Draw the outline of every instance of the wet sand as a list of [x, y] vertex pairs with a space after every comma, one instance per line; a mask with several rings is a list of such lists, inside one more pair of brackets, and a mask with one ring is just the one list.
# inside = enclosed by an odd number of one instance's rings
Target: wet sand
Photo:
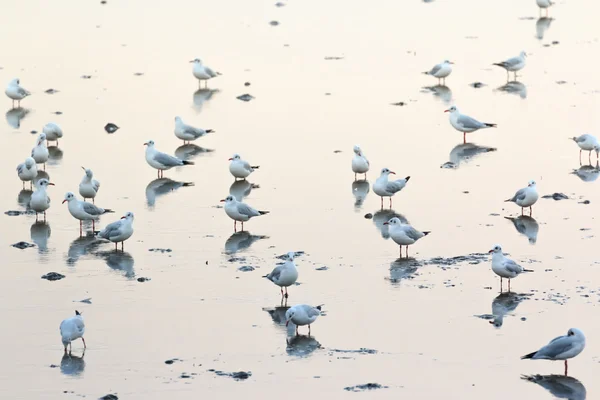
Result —
[[[566, 138], [586, 133], [596, 134], [598, 82], [594, 74], [598, 45], [593, 1], [563, 2], [550, 9], [551, 25], [540, 40], [536, 2], [397, 2], [291, 1], [278, 8], [271, 2], [122, 2], [110, 1], [106, 4], [69, 1], [47, 7], [35, 0], [5, 5], [6, 22], [0, 28], [6, 40], [0, 83], [16, 77], [34, 94], [22, 102], [24, 110], [10, 111], [10, 100], [2, 98], [6, 113], [0, 161], [1, 211], [22, 210], [25, 197], [14, 169], [29, 153], [45, 122], [58, 122], [66, 133], [45, 169], [53, 183], [47, 225], [36, 224], [34, 215], [2, 216], [0, 256], [4, 262], [0, 308], [5, 327], [0, 333], [6, 357], [0, 368], [0, 391], [6, 398], [49, 399], [117, 393], [120, 399], [195, 398], [199, 395], [306, 398], [312, 396], [360, 397], [343, 389], [373, 381], [387, 387], [362, 395], [380, 398], [551, 399], [552, 394], [520, 376], [561, 374], [562, 363], [518, 360], [574, 326], [583, 330], [589, 342], [584, 352], [570, 363], [569, 372], [593, 399], [600, 389], [595, 380], [599, 360], [597, 305], [599, 300], [596, 222], [600, 200], [593, 171], [579, 179], [578, 148]], [[412, 179], [394, 201], [394, 209], [418, 229], [433, 231], [410, 249], [412, 260], [398, 260], [398, 247], [380, 231], [379, 199], [371, 190], [357, 207], [350, 165], [353, 145], [359, 143], [371, 161], [370, 184], [384, 166]], [[77, 192], [84, 166], [92, 169], [102, 186], [95, 203], [118, 212], [101, 218], [100, 228], [129, 210], [135, 212], [135, 233], [118, 255], [111, 244], [79, 237], [78, 225], [61, 202], [66, 191]], [[279, 307], [279, 288], [262, 278], [275, 266], [277, 254], [301, 250], [307, 253], [297, 259], [301, 285], [290, 288], [289, 304], [324, 304], [325, 315], [312, 326], [313, 336], [288, 345]], [[262, 167], [249, 178], [257, 186], [243, 201], [272, 213], [244, 224], [250, 235], [233, 235], [233, 225], [219, 205], [233, 182], [226, 161], [234, 152]], [[444, 265], [438, 259], [487, 252], [495, 243], [533, 272], [511, 282], [516, 298], [499, 297], [499, 284], [487, 258]], [[156, 172], [145, 163], [143, 142], [153, 139], [161, 151], [189, 155], [196, 165], [164, 172], [167, 179], [195, 184], [184, 188], [170, 181], [156, 181]], [[520, 219], [523, 235], [507, 217], [518, 217], [519, 208], [503, 201], [532, 179], [536, 180], [541, 195], [562, 191], [570, 200], [540, 199], [533, 209], [534, 221]], [[499, 126], [467, 136], [476, 146], [497, 149], [472, 156], [442, 111], [455, 103], [464, 113]], [[57, 326], [76, 309], [84, 312], [88, 348], [81, 360], [82, 342], [73, 343], [73, 357], [64, 359]], [[530, 53], [514, 93], [496, 90], [506, 84], [506, 72], [490, 64], [518, 54], [522, 49]], [[186, 148], [173, 136], [173, 118], [178, 114], [189, 124], [217, 130]], [[199, 91], [188, 61], [198, 56], [223, 75], [210, 81], [209, 90]], [[420, 73], [447, 58], [457, 63], [439, 97], [431, 94], [437, 80]], [[210, 371], [249, 371], [253, 374], [242, 382]], [[53, 283], [39, 278], [50, 270], [67, 276]], [[21, 250], [9, 246], [18, 241], [33, 242], [37, 247]], [[121, 128], [111, 136], [102, 129], [110, 121]], [[248, 103], [235, 99], [246, 92], [256, 98]], [[500, 325], [492, 312], [508, 311]], [[245, 264], [257, 268], [249, 273], [236, 270]], [[449, 160], [458, 166], [454, 169], [439, 168]], [[571, 381], [579, 399], [587, 396]], [[339, 352], [364, 348], [377, 352]], [[468, 84], [484, 82], [478, 90]]]

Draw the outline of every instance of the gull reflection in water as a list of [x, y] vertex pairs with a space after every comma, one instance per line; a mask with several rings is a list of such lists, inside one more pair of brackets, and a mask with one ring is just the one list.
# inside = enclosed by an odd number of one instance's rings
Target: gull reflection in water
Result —
[[521, 234], [527, 237], [530, 244], [536, 244], [539, 229], [539, 225], [533, 217], [523, 215], [515, 218], [513, 217], [504, 217], [512, 222], [516, 230]]
[[600, 171], [600, 167], [598, 161], [595, 166], [589, 165], [582, 165], [579, 169], [575, 169], [570, 173], [575, 175], [583, 181], [586, 182], [594, 182], [598, 177]]
[[30, 110], [19, 107], [20, 108], [13, 108], [9, 109], [6, 113], [6, 119], [8, 124], [12, 127], [16, 129], [20, 128], [20, 124], [22, 119], [24, 119]]
[[33, 191], [28, 189], [22, 189], [18, 194], [17, 200], [18, 204], [26, 209], [29, 209], [30, 200], [33, 193]]
[[31, 226], [30, 230], [30, 234], [32, 242], [37, 246], [39, 253], [48, 253], [48, 240], [50, 236], [51, 232], [50, 226], [47, 222], [37, 221]]
[[38, 182], [39, 180], [44, 179], [50, 180], [49, 174], [46, 171], [38, 170], [37, 176], [34, 179], [34, 184]]
[[389, 221], [390, 219], [395, 217], [399, 218], [401, 222], [405, 224], [409, 223], [407, 219], [402, 215], [397, 213], [393, 210], [389, 209], [385, 210], [379, 210], [373, 213], [373, 221], [377, 228], [381, 233], [382, 237], [386, 240], [390, 238], [389, 231], [389, 225], [384, 225], [384, 223]]
[[370, 184], [368, 180], [359, 180], [352, 182], [352, 193], [355, 199], [354, 207], [355, 206], [355, 211], [359, 211], [363, 204], [366, 197], [370, 190]]
[[504, 317], [507, 314], [514, 312], [519, 304], [529, 296], [529, 294], [519, 294], [511, 292], [502, 293], [493, 299], [492, 304], [492, 310], [493, 320], [488, 322], [498, 328], [502, 326]]
[[60, 370], [62, 374], [72, 376], [79, 376], [84, 372], [85, 366], [84, 356], [85, 352], [83, 352], [81, 356], [76, 356], [70, 353], [69, 354], [65, 353], [64, 354], [61, 360], [60, 366]]
[[205, 155], [213, 152], [215, 150], [201, 147], [191, 143], [189, 144], [185, 144], [178, 147], [175, 151], [175, 156], [181, 159], [186, 161], [201, 155]]
[[229, 189], [229, 193], [236, 198], [237, 201], [242, 201], [244, 197], [248, 197], [253, 189], [261, 188], [260, 186], [252, 183], [244, 179], [245, 180], [238, 180], [233, 182]]
[[585, 400], [587, 395], [585, 386], [580, 381], [573, 377], [560, 375], [532, 375], [530, 376], [522, 376], [522, 379], [524, 379], [541, 386], [548, 391], [554, 396], [559, 399], [578, 400]]
[[[292, 335], [288, 335], [286, 339], [287, 344], [286, 351], [288, 355], [298, 357], [306, 357], [312, 354], [316, 350], [322, 348], [321, 344], [313, 337], [304, 335], [295, 335], [294, 331]], [[293, 325], [291, 322], [288, 326], [288, 333], [289, 331], [289, 327]], [[295, 332], [295, 327], [293, 327], [293, 328]]]
[[553, 20], [553, 18], [545, 17], [540, 17], [536, 22], [536, 36], [539, 40], [543, 39], [546, 32], [550, 27], [551, 24]]
[[389, 279], [392, 284], [399, 284], [403, 280], [409, 279], [413, 279], [418, 269], [421, 265], [416, 259], [412, 258], [402, 258], [398, 259], [390, 264], [390, 277]]
[[291, 307], [283, 306], [277, 306], [273, 308], [263, 308], [263, 311], [267, 312], [270, 316], [272, 319], [274, 324], [279, 326], [281, 327], [285, 327], [286, 319], [285, 315], [286, 311]]
[[125, 277], [130, 278], [135, 278], [134, 263], [134, 259], [130, 253], [121, 251], [103, 251], [93, 254], [96, 256], [104, 260], [109, 267], [114, 270], [122, 272]]
[[193, 98], [194, 108], [197, 112], [201, 111], [205, 103], [209, 102], [219, 90], [217, 89], [202, 88], [193, 93]]
[[225, 243], [225, 254], [234, 254], [240, 251], [248, 249], [254, 242], [264, 239], [268, 239], [268, 236], [262, 235], [253, 235], [246, 231], [241, 231], [233, 234], [229, 237]]
[[67, 265], [74, 266], [78, 261], [82, 257], [86, 255], [94, 253], [99, 248], [102, 243], [106, 243], [102, 240], [99, 240], [94, 236], [90, 234], [90, 235], [79, 237], [73, 241], [69, 247], [67, 256], [66, 261]]
[[450, 161], [441, 166], [443, 167], [458, 168], [461, 163], [468, 163], [473, 159], [481, 154], [492, 152], [498, 150], [495, 148], [483, 146], [479, 146], [473, 143], [460, 143], [454, 147], [451, 151], [449, 157]]
[[157, 197], [170, 193], [182, 187], [192, 186], [195, 185], [191, 182], [180, 182], [167, 178], [159, 178], [150, 182], [147, 186], [145, 192], [146, 193], [147, 205], [152, 208], [155, 204]]
[[63, 156], [63, 152], [59, 147], [55, 146], [48, 146], [49, 158], [48, 164], [51, 165], [58, 165], [61, 163]]
[[438, 85], [434, 86], [426, 87], [423, 88], [431, 92], [436, 98], [440, 99], [443, 103], [448, 104], [452, 103], [452, 91], [449, 87], [442, 85]]
[[506, 85], [501, 86], [496, 89], [497, 91], [501, 91], [503, 92], [517, 95], [523, 99], [527, 98], [527, 90], [526, 85], [520, 82], [516, 81], [511, 81], [504, 84]]

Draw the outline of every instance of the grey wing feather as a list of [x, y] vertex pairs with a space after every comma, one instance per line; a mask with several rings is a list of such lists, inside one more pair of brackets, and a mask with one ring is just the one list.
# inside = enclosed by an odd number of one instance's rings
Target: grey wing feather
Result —
[[218, 75], [210, 68], [205, 66], [205, 72], [212, 77], [216, 77]]
[[238, 212], [241, 214], [246, 215], [250, 217], [259, 216], [260, 214], [258, 211], [247, 205], [243, 203], [239, 203], [238, 206]]
[[506, 259], [505, 264], [506, 269], [511, 272], [518, 274], [522, 272], [523, 272], [523, 268], [518, 264], [512, 260], [508, 259]]
[[23, 164], [19, 164], [17, 167], [17, 171], [20, 175], [22, 173], [25, 167], [25, 165]]
[[278, 280], [281, 274], [281, 272], [283, 269], [283, 265], [282, 265], [275, 267], [271, 273], [266, 276], [269, 280], [275, 282], [273, 281]]
[[580, 136], [575, 138], [575, 141], [578, 143], [584, 142], [588, 139], [590, 135], [588, 134], [584, 134]]
[[99, 236], [104, 238], [109, 239], [110, 237], [117, 236], [120, 234], [121, 221], [120, 220], [115, 222], [114, 222], [106, 226], [105, 229], [98, 234]]
[[502, 65], [506, 67], [510, 67], [515, 65], [521, 62], [521, 61], [519, 57], [514, 57], [499, 63]]
[[403, 180], [399, 180], [397, 181], [392, 181], [387, 183], [386, 187], [386, 191], [390, 193], [395, 193], [401, 190], [405, 187], [407, 181]]
[[183, 165], [183, 162], [179, 159], [177, 158], [164, 153], [159, 152], [154, 156], [154, 160], [161, 164], [165, 166], [171, 166], [169, 167], [179, 166]]
[[471, 117], [464, 115], [460, 115], [458, 119], [458, 123], [466, 128], [480, 128], [486, 125], [478, 121]]
[[100, 184], [97, 180], [93, 180], [92, 183], [93, 189], [97, 192], [99, 189]]
[[29, 95], [30, 93], [26, 90], [20, 87], [18, 89], [18, 93], [21, 95]]
[[305, 313], [310, 317], [317, 315], [320, 315], [320, 311], [317, 309], [311, 306], [307, 305], [302, 305], [302, 308]]
[[518, 190], [510, 201], [515, 202], [518, 200], [524, 200], [526, 196], [525, 190], [524, 188], [519, 190]]
[[536, 352], [534, 358], [554, 358], [570, 350], [573, 345], [573, 341], [567, 336], [562, 336], [555, 339], [541, 349]]
[[415, 229], [411, 226], [409, 226], [409, 227], [405, 229], [405, 234], [410, 238], [414, 240], [417, 240], [424, 236], [423, 235], [423, 234]]
[[184, 133], [190, 134], [197, 138], [198, 138], [204, 135], [205, 133], [205, 131], [189, 126], [185, 126], [184, 131]]
[[246, 161], [243, 161], [242, 165], [244, 169], [246, 169], [248, 171], [253, 171], [253, 169], [251, 165]]
[[98, 207], [93, 204], [87, 202], [83, 202], [83, 210], [88, 214], [94, 216], [98, 216], [103, 214], [104, 210]]
[[433, 75], [438, 72], [441, 68], [441, 64], [438, 64], [436, 65], [430, 70], [429, 75]]

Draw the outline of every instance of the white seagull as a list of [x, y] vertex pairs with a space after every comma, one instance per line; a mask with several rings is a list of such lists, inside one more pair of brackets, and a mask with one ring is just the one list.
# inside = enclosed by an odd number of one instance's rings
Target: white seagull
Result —
[[308, 325], [308, 334], [310, 335], [311, 331], [310, 326], [321, 314], [322, 305], [314, 307], [304, 304], [300, 304], [289, 308], [285, 313], [286, 323], [286, 328], [290, 322], [296, 325], [296, 335], [298, 335], [298, 326]]
[[56, 141], [57, 146], [58, 144], [58, 139], [62, 138], [63, 136], [63, 132], [59, 125], [51, 122], [46, 124], [43, 128], [43, 132], [46, 136], [46, 140], [49, 141]]
[[370, 164], [368, 160], [358, 145], [355, 145], [353, 149], [355, 154], [352, 160], [352, 170], [355, 174], [355, 182], [357, 179], [357, 174], [365, 174], [365, 181], [367, 178], [366, 174], [369, 170]]
[[443, 78], [443, 82], [445, 85], [445, 78], [449, 76], [452, 72], [452, 68], [453, 62], [446, 60], [441, 63], [437, 64], [429, 71], [423, 73], [431, 76], [438, 78], [438, 82], [439, 84]]
[[406, 256], [408, 259], [408, 246], [413, 244], [420, 239], [425, 236], [431, 233], [430, 231], [426, 231], [422, 232], [415, 229], [409, 224], [403, 224], [399, 218], [395, 217], [387, 221], [383, 225], [389, 225], [389, 234], [393, 241], [400, 246], [400, 259], [402, 256], [402, 246], [406, 246]]
[[178, 158], [156, 150], [154, 146], [155, 144], [153, 140], [151, 140], [143, 144], [147, 146], [145, 156], [147, 163], [152, 167], [158, 170], [158, 178], [162, 178], [164, 174], [163, 170], [168, 170], [173, 167], [187, 165], [194, 165], [194, 162], [182, 160]]
[[[281, 288], [281, 293], [282, 297], [288, 298], [288, 292], [287, 288], [292, 285], [297, 281], [298, 275], [298, 271], [294, 262], [295, 252], [290, 252], [286, 255], [285, 262], [281, 265], [279, 265], [272, 270], [272, 272], [267, 275], [263, 276]], [[285, 286], [285, 295], [283, 289]]]
[[85, 174], [81, 181], [79, 185], [79, 192], [85, 202], [86, 199], [91, 199], [94, 204], [94, 200], [99, 190], [100, 184], [97, 180], [93, 179], [93, 173], [91, 169], [87, 169], [83, 166], [81, 167], [85, 172]]
[[546, 18], [548, 15], [548, 8], [553, 5], [555, 4], [549, 0], [536, 0], [536, 2], [539, 8], [540, 16], [541, 14], [541, 10], [544, 9], [546, 10]]
[[390, 210], [392, 206], [392, 198], [395, 194], [403, 189], [406, 185], [410, 178], [410, 176], [400, 179], [393, 181], [388, 181], [390, 173], [395, 175], [395, 172], [391, 171], [386, 168], [382, 168], [380, 176], [373, 185], [373, 190], [377, 195], [381, 197], [381, 207], [383, 210], [383, 198], [389, 196]]
[[579, 158], [581, 163], [581, 154], [583, 150], [589, 151], [589, 160], [591, 163], [591, 154], [594, 149], [597, 155], [597, 159], [599, 158], [600, 148], [600, 144], [595, 136], [588, 134], [584, 134], [577, 137], [570, 138], [579, 146], [580, 150], [580, 154]]
[[509, 72], [514, 72], [515, 82], [517, 79], [517, 72], [525, 67], [526, 63], [526, 55], [525, 51], [521, 51], [519, 56], [508, 59], [504, 61], [492, 64], [504, 68], [507, 72], [507, 81], [509, 78]]
[[201, 59], [196, 58], [189, 63], [193, 63], [193, 67], [192, 72], [195, 78], [199, 80], [199, 87], [201, 87], [201, 82], [205, 80], [205, 87], [207, 87], [207, 81], [210, 79], [220, 75], [220, 73], [214, 71], [209, 67], [204, 65]]
[[500, 245], [495, 245], [488, 253], [492, 253], [492, 271], [496, 274], [501, 277], [501, 292], [502, 290], [502, 278], [508, 279], [508, 290], [510, 293], [510, 280], [513, 279], [523, 272], [533, 272], [533, 270], [529, 270], [525, 269], [521, 266], [512, 260], [504, 256], [502, 249]]
[[225, 212], [230, 218], [234, 220], [234, 231], [236, 231], [237, 223], [239, 220], [242, 225], [242, 232], [243, 230], [243, 223], [247, 221], [253, 217], [264, 215], [269, 213], [269, 211], [259, 211], [253, 208], [242, 202], [237, 201], [233, 196], [229, 195], [224, 199], [219, 201], [225, 203], [224, 208]]
[[246, 161], [241, 159], [240, 154], [234, 154], [231, 158], [227, 159], [230, 161], [229, 168], [230, 173], [234, 176], [237, 181], [238, 178], [245, 179], [254, 171], [260, 167], [258, 166], [252, 166]]
[[537, 360], [539, 359], [557, 361], [555, 360], [564, 360], [565, 369], [564, 374], [567, 375], [568, 371], [568, 364], [567, 360], [575, 357], [581, 353], [584, 350], [586, 343], [585, 337], [582, 331], [576, 328], [570, 328], [566, 336], [560, 336], [552, 340], [547, 345], [536, 351], [521, 357], [521, 359], [528, 359]]
[[83, 201], [78, 200], [72, 192], [67, 192], [64, 199], [62, 203], [68, 202], [68, 209], [71, 215], [76, 219], [80, 220], [80, 236], [82, 233], [82, 221], [86, 220], [87, 221], [92, 220], [92, 229], [95, 230], [95, 221], [100, 216], [106, 213], [113, 213], [114, 211], [95, 206], [94, 204]]
[[45, 170], [45, 164], [49, 158], [49, 152], [47, 147], [46, 138], [46, 133], [41, 133], [38, 138], [36, 142], [36, 146], [32, 149], [31, 153], [31, 157], [35, 160], [37, 164], [43, 164]]
[[33, 188], [33, 181], [38, 173], [37, 166], [35, 160], [31, 157], [27, 157], [24, 163], [19, 164], [16, 169], [18, 173], [18, 177], [22, 180], [23, 184], [23, 190], [25, 187], [25, 181], [29, 181], [32, 188]]
[[530, 216], [532, 216], [532, 205], [536, 203], [539, 197], [537, 190], [535, 181], [532, 180], [528, 182], [528, 186], [517, 191], [513, 197], [504, 201], [507, 202], [513, 202], [522, 208], [522, 216], [523, 214], [523, 209], [529, 207], [530, 209]]
[[65, 353], [67, 352], [67, 346], [72, 347], [69, 351], [73, 348], [71, 342], [81, 337], [84, 345], [84, 349], [86, 348], [86, 344], [83, 337], [85, 330], [85, 324], [81, 313], [76, 310], [75, 312], [75, 316], [68, 318], [62, 321], [60, 325], [60, 332]]
[[46, 211], [50, 206], [50, 199], [46, 192], [48, 185], [54, 186], [54, 183], [49, 182], [47, 179], [43, 178], [36, 182], [36, 189], [31, 196], [30, 203], [30, 208], [36, 212], [36, 222], [38, 217], [38, 213], [42, 212], [44, 215], [44, 221], [46, 216]]
[[463, 143], [466, 143], [466, 133], [470, 133], [482, 129], [496, 127], [497, 125], [493, 123], [483, 123], [478, 121], [473, 118], [466, 115], [460, 113], [460, 112], [456, 106], [453, 106], [443, 112], [450, 112], [449, 118], [450, 124], [457, 130], [463, 133]]
[[12, 100], [12, 105], [14, 109], [14, 103], [16, 99], [18, 102], [18, 107], [20, 107], [20, 101], [31, 94], [30, 92], [21, 87], [19, 79], [14, 79], [10, 81], [5, 90], [5, 94]]
[[184, 141], [184, 144], [186, 144], [210, 133], [215, 131], [211, 129], [204, 130], [206, 129], [197, 128], [190, 125], [185, 124], [179, 116], [175, 116], [175, 128], [174, 132], [176, 137]]
[[128, 239], [132, 236], [133, 232], [133, 226], [134, 214], [131, 212], [127, 212], [121, 219], [110, 224], [106, 226], [103, 230], [98, 233], [98, 236], [109, 240], [115, 244], [115, 252], [117, 249], [118, 243], [121, 242], [122, 244], [122, 251], [124, 251], [124, 241]]

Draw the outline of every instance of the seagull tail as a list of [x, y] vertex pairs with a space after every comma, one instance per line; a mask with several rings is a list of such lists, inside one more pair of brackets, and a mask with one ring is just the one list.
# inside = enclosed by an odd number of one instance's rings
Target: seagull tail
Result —
[[429, 75], [429, 71], [426, 71], [422, 72], [422, 74], [427, 75]]
[[104, 209], [104, 213], [115, 213], [115, 211], [111, 209]]
[[183, 165], [194, 165], [195, 163], [191, 161], [187, 161], [183, 160], [182, 163], [183, 161]]
[[502, 63], [493, 63], [492, 65], [498, 66], [504, 68], [505, 68], [505, 65]]
[[495, 127], [497, 127], [497, 124], [491, 123], [484, 123], [486, 127], [490, 128]]
[[182, 185], [183, 187], [194, 186], [194, 183], [192, 182], [184, 182]]
[[531, 359], [536, 355], [537, 351], [535, 352], [533, 352], [528, 354], [521, 357], [521, 359]]
[[261, 215], [264, 215], [270, 213], [269, 211], [259, 211], [260, 216]]
[[252, 169], [258, 169], [261, 167], [259, 166], [251, 166]]
[[211, 129], [206, 129], [205, 132], [208, 133], [212, 133], [216, 131], [212, 129]]
[[534, 270], [524, 269], [523, 268], [523, 272], [536, 272]]
[[513, 201], [512, 197], [511, 199], [508, 199], [503, 202], [512, 202]]
[[576, 142], [577, 140], [577, 138], [576, 137], [572, 137], [567, 139], [572, 140]]
[[430, 231], [426, 231], [422, 232], [424, 236], [426, 236], [432, 232]]
[[404, 178], [407, 183], [409, 181], [411, 177], [409, 176], [408, 176]]

